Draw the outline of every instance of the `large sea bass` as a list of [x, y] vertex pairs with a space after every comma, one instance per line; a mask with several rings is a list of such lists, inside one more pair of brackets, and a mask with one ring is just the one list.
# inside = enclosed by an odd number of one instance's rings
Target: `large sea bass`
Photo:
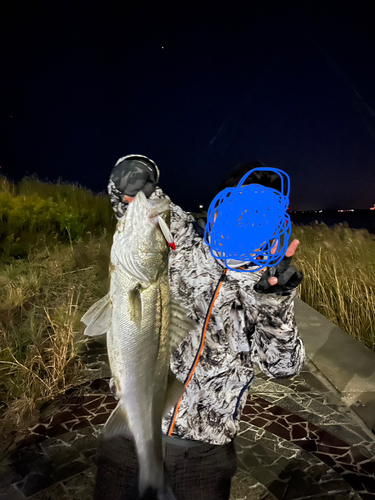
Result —
[[107, 332], [107, 348], [118, 404], [104, 427], [104, 438], [119, 435], [133, 435], [139, 462], [139, 495], [162, 500], [176, 499], [165, 481], [163, 470], [161, 431], [162, 418], [165, 412], [178, 401], [184, 390], [183, 384], [177, 380], [169, 369], [170, 353], [197, 324], [186, 316], [187, 311], [171, 297], [168, 274], [168, 261], [169, 249], [167, 239], [173, 248], [172, 235], [169, 230], [170, 214], [168, 200], [148, 200], [141, 190], [129, 206], [125, 215], [118, 223], [113, 240], [110, 269], [111, 281], [109, 293], [93, 305], [81, 319], [86, 325], [85, 334], [92, 337]]

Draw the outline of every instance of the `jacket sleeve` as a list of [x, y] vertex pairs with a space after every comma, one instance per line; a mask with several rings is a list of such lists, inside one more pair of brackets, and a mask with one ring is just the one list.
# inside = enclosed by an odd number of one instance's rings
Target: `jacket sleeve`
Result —
[[299, 334], [294, 315], [294, 299], [297, 293], [297, 288], [279, 295], [269, 294], [265, 295], [254, 292], [258, 313], [257, 321], [251, 345], [252, 360], [261, 371], [270, 377], [275, 378], [289, 378], [299, 373], [303, 366], [305, 359], [305, 351], [304, 346]]

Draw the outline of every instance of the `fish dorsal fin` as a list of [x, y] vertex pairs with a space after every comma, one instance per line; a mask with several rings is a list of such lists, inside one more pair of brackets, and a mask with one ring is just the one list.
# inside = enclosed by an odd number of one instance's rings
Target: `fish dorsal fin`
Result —
[[113, 310], [111, 301], [108, 292], [108, 294], [103, 297], [94, 303], [84, 315], [80, 320], [87, 326], [83, 333], [87, 336], [92, 337], [96, 336], [101, 335], [109, 331], [112, 323], [112, 314]]
[[199, 324], [187, 316], [188, 310], [177, 301], [176, 299], [172, 298], [171, 301], [171, 315], [170, 338], [170, 342], [171, 352], [175, 351], [174, 350], [194, 328]]
[[178, 402], [182, 395], [185, 389], [184, 384], [178, 380], [171, 370], [169, 368], [167, 386], [164, 407], [163, 416], [165, 416], [170, 409]]

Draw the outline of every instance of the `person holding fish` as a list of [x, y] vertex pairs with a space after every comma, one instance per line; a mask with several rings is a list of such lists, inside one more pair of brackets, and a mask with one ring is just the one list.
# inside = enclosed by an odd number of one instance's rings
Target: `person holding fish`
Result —
[[[97, 472], [94, 499], [229, 500], [231, 481], [237, 469], [234, 440], [254, 375], [254, 364], [270, 378], [288, 378], [299, 373], [304, 364], [305, 352], [294, 317], [294, 299], [304, 276], [290, 264], [300, 242], [296, 239], [287, 247], [291, 221], [286, 212], [288, 200], [283, 194], [281, 171], [258, 163], [240, 165], [225, 179], [210, 207], [205, 230], [195, 221], [194, 217], [172, 202], [159, 186], [160, 172], [155, 162], [143, 155], [129, 155], [118, 160], [110, 176], [108, 194], [118, 223], [111, 252], [111, 291], [91, 307], [82, 319], [87, 326], [84, 334], [91, 336], [107, 333], [107, 347], [112, 376], [110, 386], [118, 400], [118, 405], [105, 424], [97, 455]], [[268, 214], [274, 213], [265, 233], [265, 223], [254, 225], [266, 205]]]

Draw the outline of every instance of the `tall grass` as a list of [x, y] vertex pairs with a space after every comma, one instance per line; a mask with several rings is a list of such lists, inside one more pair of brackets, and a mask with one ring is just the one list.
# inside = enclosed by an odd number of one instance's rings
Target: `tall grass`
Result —
[[297, 238], [301, 243], [293, 259], [293, 265], [304, 273], [304, 279], [298, 291], [298, 297], [323, 315], [329, 320], [346, 331], [369, 348], [375, 351], [375, 236], [367, 230], [358, 230], [349, 228], [347, 223], [336, 224], [333, 228], [328, 228], [323, 222], [312, 227], [293, 226], [292, 239]]
[[46, 241], [72, 244], [90, 235], [100, 235], [104, 229], [110, 232], [114, 231], [116, 223], [107, 194], [97, 195], [79, 185], [60, 182], [56, 184], [39, 182], [34, 176], [29, 178], [24, 178], [17, 186], [11, 183], [4, 177], [0, 177], [0, 258], [12, 256], [19, 258], [26, 258], [30, 250], [36, 246], [44, 245]]
[[[109, 255], [116, 223], [107, 194], [96, 195], [78, 185], [43, 183], [34, 178], [23, 179], [17, 186], [0, 177], [0, 424], [4, 430], [26, 428], [36, 422], [40, 405], [86, 380], [78, 352], [83, 338], [84, 325], [79, 320], [93, 303], [107, 293], [109, 285]], [[375, 350], [375, 236], [364, 230], [353, 230], [340, 224], [331, 229], [321, 223], [312, 228], [293, 225], [291, 239], [298, 239], [301, 243], [293, 259], [293, 265], [304, 273], [304, 279], [298, 291], [300, 298], [371, 349]]]
[[107, 195], [97, 195], [76, 185], [43, 183], [32, 179], [24, 179], [17, 187], [4, 178], [0, 178], [0, 427], [3, 435], [16, 429], [21, 431], [37, 421], [38, 411], [42, 404], [86, 380], [78, 353], [83, 336], [83, 325], [79, 320], [93, 302], [107, 293], [109, 285], [108, 267], [110, 250], [116, 221]]

